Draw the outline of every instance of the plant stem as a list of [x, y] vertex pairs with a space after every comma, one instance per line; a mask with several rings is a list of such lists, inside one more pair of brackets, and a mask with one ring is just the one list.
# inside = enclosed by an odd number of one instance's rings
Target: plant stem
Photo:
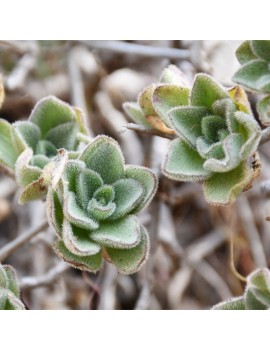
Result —
[[20, 235], [15, 239], [4, 246], [0, 251], [0, 263], [4, 260], [12, 253], [22, 246], [30, 240], [36, 235], [48, 227], [48, 223], [47, 220], [43, 222], [39, 225], [39, 226], [24, 233]]
[[125, 128], [139, 132], [139, 133], [148, 134], [165, 138], [172, 140], [176, 137], [173, 134], [165, 133], [156, 129], [146, 128], [143, 126], [132, 123], [128, 123], [125, 127]]

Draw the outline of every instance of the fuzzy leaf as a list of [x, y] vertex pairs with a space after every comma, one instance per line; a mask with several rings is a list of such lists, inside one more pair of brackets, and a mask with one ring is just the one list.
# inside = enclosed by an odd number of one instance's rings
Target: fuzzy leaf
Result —
[[8, 284], [7, 285], [7, 289], [11, 291], [16, 297], [19, 297], [20, 293], [18, 285], [16, 273], [14, 269], [14, 268], [9, 265], [5, 265], [3, 266], [6, 272]]
[[78, 124], [80, 133], [82, 133], [86, 135], [88, 135], [88, 130], [86, 124], [86, 118], [83, 111], [79, 108], [77, 107], [73, 107], [73, 109], [75, 113], [75, 117], [77, 124]]
[[237, 50], [236, 53], [237, 58], [238, 60], [242, 65], [248, 62], [257, 58], [255, 54], [253, 52], [251, 46], [251, 42], [249, 41], [244, 41]]
[[26, 187], [23, 191], [18, 200], [19, 204], [24, 204], [29, 201], [32, 201], [41, 199], [45, 199], [47, 193], [48, 187], [48, 182], [42, 175], [40, 178], [26, 186]]
[[110, 219], [118, 219], [126, 215], [132, 211], [140, 202], [142, 198], [143, 192], [144, 190], [140, 183], [132, 179], [121, 179], [116, 182], [113, 185], [115, 191], [115, 195], [114, 202], [116, 205], [116, 209]]
[[138, 103], [130, 102], [126, 102], [123, 104], [123, 108], [129, 117], [137, 124], [145, 126], [147, 128], [152, 128], [151, 124], [148, 122], [145, 116]]
[[26, 186], [33, 182], [38, 180], [42, 174], [42, 170], [39, 168], [35, 166], [33, 166], [29, 164], [32, 158], [33, 154], [33, 152], [31, 148], [27, 148], [18, 158], [15, 165], [15, 171], [16, 179], [19, 184], [23, 186]]
[[94, 241], [106, 247], [119, 248], [129, 248], [133, 247], [137, 245], [140, 238], [140, 233], [139, 224], [135, 216], [128, 216], [124, 219], [123, 219], [109, 223], [102, 223], [99, 228], [91, 233], [90, 238]]
[[145, 116], [154, 116], [156, 115], [156, 111], [152, 100], [153, 94], [156, 87], [156, 85], [155, 84], [151, 84], [151, 85], [145, 88], [139, 96], [138, 98], [138, 102]]
[[2, 164], [7, 167], [11, 170], [14, 170], [16, 160], [19, 155], [19, 153], [16, 148], [12, 131], [12, 127], [11, 126], [6, 120], [0, 119], [0, 163], [4, 163]]
[[78, 142], [77, 141], [77, 134], [79, 130], [79, 126], [74, 122], [68, 122], [57, 126], [53, 128], [47, 133], [46, 138], [49, 141], [58, 149], [63, 148], [67, 150], [74, 150]]
[[171, 142], [168, 152], [167, 156], [165, 157], [165, 161], [163, 165], [163, 172], [167, 177], [175, 180], [186, 181], [193, 181], [207, 179], [211, 174], [211, 172], [202, 168], [205, 161], [198, 153], [197, 151], [190, 146], [184, 141], [179, 139], [176, 139]]
[[243, 297], [242, 296], [240, 297], [232, 298], [226, 301], [220, 303], [216, 305], [211, 309], [216, 310], [245, 310], [245, 302]]
[[62, 234], [63, 241], [66, 247], [72, 254], [82, 256], [91, 256], [96, 254], [101, 251], [101, 247], [92, 241], [89, 236], [89, 231], [82, 229], [70, 224], [67, 220], [64, 220], [63, 229], [63, 236]]
[[27, 121], [19, 121], [15, 123], [12, 126], [15, 132], [22, 141], [24, 143], [25, 147], [31, 147], [34, 151], [36, 148], [36, 146], [41, 137], [41, 133], [39, 127], [35, 124], [31, 122]]
[[247, 289], [244, 296], [245, 300], [246, 309], [249, 310], [266, 310], [267, 308], [267, 306], [259, 301], [256, 297], [251, 289]]
[[92, 219], [88, 213], [82, 208], [79, 205], [76, 200], [75, 194], [74, 193], [69, 191], [64, 196], [64, 216], [73, 224], [83, 229], [92, 230], [97, 229], [98, 227], [98, 223]]
[[257, 110], [259, 114], [259, 118], [261, 122], [264, 126], [269, 126], [270, 124], [270, 96], [267, 96], [265, 97], [257, 103]]
[[217, 142], [220, 140], [219, 135], [219, 131], [224, 130], [226, 130], [226, 121], [223, 117], [219, 116], [211, 115], [207, 115], [209, 116], [205, 116], [202, 120], [202, 131], [205, 138], [210, 142]]
[[107, 248], [106, 251], [111, 261], [117, 268], [120, 273], [127, 274], [133, 274], [139, 270], [146, 260], [149, 252], [149, 245], [150, 245], [147, 231], [144, 227], [140, 227], [140, 240], [137, 246], [133, 248], [129, 249], [123, 249]]
[[53, 96], [49, 96], [39, 101], [34, 108], [29, 118], [29, 121], [34, 123], [40, 127], [42, 140], [44, 139], [49, 130], [61, 124], [74, 121], [76, 119], [74, 110], [66, 103]]
[[54, 245], [54, 250], [58, 256], [75, 268], [83, 270], [86, 270], [90, 272], [95, 273], [101, 268], [102, 264], [102, 259], [101, 254], [100, 252], [95, 255], [87, 256], [80, 256], [72, 254], [65, 246], [62, 240], [58, 240]]
[[161, 83], [169, 84], [178, 85], [182, 87], [188, 87], [188, 83], [185, 75], [184, 74], [177, 66], [173, 65], [169, 65], [168, 67], [164, 69], [161, 75], [160, 80]]
[[96, 190], [102, 186], [103, 182], [99, 174], [89, 169], [82, 169], [79, 174], [76, 180], [75, 188], [77, 201], [78, 201], [80, 205], [85, 209], [89, 201], [93, 196]]
[[90, 215], [97, 220], [104, 220], [111, 216], [114, 212], [116, 208], [116, 206], [114, 202], [111, 202], [106, 205], [102, 205], [94, 198], [90, 200], [87, 207], [87, 210]]
[[247, 165], [245, 161], [236, 168], [226, 173], [217, 173], [213, 174], [211, 178], [207, 179], [204, 184], [204, 194], [208, 202], [214, 205], [221, 205], [225, 206], [230, 204], [234, 201], [237, 196], [245, 187], [249, 183], [251, 176]]
[[270, 73], [269, 68], [267, 62], [259, 59], [247, 63], [240, 68], [235, 74], [233, 78], [233, 81], [243, 86], [248, 89], [258, 91], [266, 92], [270, 92], [270, 87], [269, 83], [263, 81], [260, 79], [264, 79], [265, 76], [268, 77]]
[[132, 213], [136, 213], [143, 209], [144, 208], [150, 203], [154, 196], [157, 190], [158, 184], [158, 180], [155, 174], [149, 169], [145, 167], [139, 166], [138, 166], [129, 165], [125, 166], [125, 177], [128, 178], [134, 179], [136, 181], [140, 183], [140, 184], [143, 188], [144, 189], [143, 196], [140, 201], [133, 210]]
[[190, 101], [191, 105], [205, 107], [211, 111], [212, 106], [215, 101], [221, 99], [229, 97], [228, 93], [223, 89], [221, 85], [214, 81], [213, 78], [206, 74], [200, 74], [196, 75], [191, 92]]
[[171, 124], [178, 134], [189, 143], [194, 146], [196, 146], [196, 139], [202, 135], [202, 129], [201, 124], [203, 116], [204, 118], [208, 114], [208, 110], [204, 108], [200, 107], [195, 107], [190, 106], [186, 107], [178, 107], [171, 110], [168, 114]]
[[14, 296], [10, 296], [7, 301], [5, 308], [5, 310], [25, 310], [25, 306], [23, 304], [19, 299]]
[[[248, 114], [252, 115], [252, 112], [248, 98], [248, 97], [244, 89], [237, 85], [232, 88], [228, 90], [228, 92], [230, 96], [233, 100], [236, 106], [238, 111], [244, 112]], [[229, 109], [233, 112], [236, 112], [231, 110], [233, 109], [232, 108]]]
[[239, 134], [230, 134], [222, 143], [224, 154], [224, 158], [218, 160], [215, 155], [207, 160], [205, 162], [203, 166], [206, 170], [213, 172], [224, 173], [229, 171], [233, 169], [238, 166], [241, 161], [240, 156], [240, 151], [242, 146], [243, 140], [242, 136]]
[[270, 61], [270, 41], [268, 40], [252, 40], [251, 43], [251, 47], [254, 53], [257, 57], [267, 61]]
[[34, 155], [31, 160], [31, 165], [32, 163], [33, 167], [39, 168], [39, 170], [44, 169], [48, 163], [49, 163], [53, 160], [48, 157], [43, 155]]
[[119, 179], [123, 178], [124, 170], [124, 159], [122, 153], [118, 144], [115, 140], [109, 137], [105, 136], [97, 136], [91, 143], [86, 146], [80, 157], [80, 160], [84, 161], [88, 168], [92, 169], [100, 175], [103, 180], [105, 184], [112, 184]]
[[59, 238], [61, 238], [62, 234], [62, 229], [64, 218], [63, 213], [63, 209], [56, 191], [54, 191], [52, 187], [49, 187], [48, 193], [47, 194], [47, 198], [46, 202], [47, 206], [47, 216], [49, 223], [54, 229]]
[[165, 124], [169, 127], [171, 126], [170, 120], [168, 116], [168, 112], [173, 108], [185, 105], [188, 105], [189, 101], [189, 89], [185, 88], [175, 85], [160, 85], [154, 90], [152, 99], [155, 110], [162, 119]]
[[6, 309], [7, 299], [7, 290], [5, 289], [0, 289], [0, 310], [4, 310]]
[[66, 162], [64, 169], [63, 175], [63, 179], [64, 189], [68, 189], [69, 191], [76, 192], [78, 186], [77, 184], [81, 173], [86, 169], [86, 165], [82, 161], [78, 160], [70, 160]]
[[7, 288], [8, 286], [8, 278], [5, 268], [0, 263], [0, 289], [3, 288]]

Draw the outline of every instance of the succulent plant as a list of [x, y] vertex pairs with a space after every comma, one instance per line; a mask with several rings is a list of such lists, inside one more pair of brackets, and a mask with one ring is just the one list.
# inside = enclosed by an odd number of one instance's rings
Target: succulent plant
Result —
[[249, 90], [261, 93], [265, 95], [257, 104], [257, 109], [261, 122], [265, 125], [270, 125], [270, 51], [270, 40], [252, 40], [243, 42], [236, 52], [238, 60], [242, 66], [234, 75], [233, 79], [236, 83], [240, 84], [245, 88]]
[[28, 120], [29, 121], [20, 121], [10, 124], [4, 120], [0, 120], [0, 160], [3, 165], [8, 168], [10, 172], [15, 172], [17, 182], [25, 188], [20, 198], [21, 203], [28, 201], [45, 197], [50, 179], [50, 175], [53, 169], [52, 161], [55, 161], [59, 155], [59, 149], [69, 151], [69, 157], [75, 157], [80, 144], [78, 137], [78, 133], [87, 134], [87, 130], [85, 124], [81, 111], [68, 105], [55, 97], [50, 96], [39, 101], [34, 108]]
[[[213, 78], [205, 74], [198, 74], [195, 78], [189, 97], [189, 104], [175, 107], [171, 109], [165, 109], [164, 116], [167, 116], [169, 123], [178, 135], [171, 143], [163, 164], [163, 174], [169, 178], [180, 181], [203, 181], [204, 192], [207, 202], [216, 205], [227, 205], [233, 202], [238, 194], [250, 185], [255, 172], [249, 165], [249, 157], [256, 152], [261, 134], [260, 128], [253, 116], [244, 90], [238, 86], [227, 90], [218, 84]], [[167, 106], [167, 101], [173, 100], [172, 94], [169, 90], [161, 96], [159, 87], [153, 91], [153, 104], [161, 110], [161, 105]]]
[[239, 297], [233, 298], [215, 305], [212, 309], [215, 310], [266, 310], [270, 308], [270, 271], [266, 268], [262, 268], [264, 269], [259, 269], [251, 273], [247, 278], [247, 283], [245, 291], [243, 295]]
[[84, 149], [76, 160], [68, 160], [65, 164], [62, 175], [56, 185], [49, 188], [47, 199], [49, 221], [59, 237], [54, 247], [57, 254], [74, 267], [92, 272], [98, 271], [102, 265], [103, 258], [116, 266], [119, 272], [129, 274], [138, 270], [144, 262], [147, 256], [149, 248], [149, 241], [147, 231], [138, 221], [136, 214], [149, 204], [157, 189], [157, 180], [155, 175], [148, 169], [140, 166], [124, 165], [124, 159], [116, 140], [106, 136], [98, 136]]
[[[137, 102], [126, 102], [122, 105], [125, 111], [134, 122], [145, 127], [146, 128], [155, 129], [164, 133], [175, 134], [175, 131], [171, 128], [170, 123], [166, 116], [165, 112], [173, 107], [181, 105], [187, 105], [188, 103], [189, 90], [187, 82], [183, 73], [174, 65], [169, 65], [162, 73], [159, 82], [152, 84], [147, 87], [139, 94]], [[154, 105], [153, 96], [153, 92], [158, 89], [161, 100], [164, 94], [167, 96], [166, 103], [158, 104], [158, 100]]]
[[11, 266], [7, 265], [1, 265], [0, 263], [0, 310], [24, 310], [25, 308], [24, 304], [20, 301], [20, 294], [19, 290], [15, 271]]

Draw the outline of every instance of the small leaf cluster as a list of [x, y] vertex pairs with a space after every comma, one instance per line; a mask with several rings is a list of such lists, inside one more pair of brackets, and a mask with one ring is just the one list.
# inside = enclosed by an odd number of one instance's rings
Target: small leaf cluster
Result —
[[7, 265], [1, 265], [0, 263], [0, 310], [24, 310], [25, 308], [24, 304], [21, 302], [20, 297], [20, 293], [17, 280], [15, 271], [11, 266]]
[[39, 101], [36, 105], [27, 121], [19, 121], [12, 124], [3, 119], [0, 119], [0, 161], [11, 173], [15, 174], [16, 180], [24, 189], [19, 200], [22, 203], [32, 200], [45, 198], [51, 179], [51, 174], [55, 167], [54, 162], [62, 149], [69, 151], [69, 157], [75, 157], [80, 144], [78, 137], [79, 133], [87, 134], [87, 130], [85, 124], [84, 119], [80, 110], [74, 108], [53, 96], [49, 96]]
[[247, 283], [245, 291], [243, 295], [239, 297], [233, 298], [215, 305], [212, 309], [215, 310], [266, 310], [270, 309], [270, 271], [266, 268], [262, 268], [264, 269], [259, 269], [251, 273], [247, 278]]
[[242, 66], [235, 74], [233, 78], [234, 81], [249, 90], [264, 94], [264, 97], [257, 103], [257, 108], [261, 122], [265, 125], [270, 125], [270, 40], [251, 40], [243, 42], [236, 52], [237, 59]]
[[82, 151], [76, 160], [68, 160], [65, 165], [63, 175], [55, 188], [50, 187], [47, 198], [49, 220], [58, 236], [58, 240], [55, 244], [54, 249], [58, 255], [73, 266], [77, 268], [95, 272], [101, 268], [104, 259], [114, 264], [120, 273], [129, 274], [136, 272], [146, 260], [149, 249], [149, 240], [147, 231], [138, 221], [136, 214], [149, 204], [157, 189], [157, 179], [153, 172], [145, 167], [125, 165], [123, 156], [118, 144], [112, 138], [105, 136], [98, 136]]
[[[210, 76], [205, 74], [197, 74], [190, 89], [183, 82], [181, 73], [171, 66], [163, 72], [162, 77], [168, 77], [159, 83], [146, 88], [140, 95], [136, 104], [125, 103], [124, 108], [135, 121], [135, 106], [147, 122], [152, 121], [152, 115], [155, 119], [167, 127], [175, 136], [164, 159], [162, 170], [165, 176], [177, 181], [202, 181], [206, 200], [210, 203], [216, 205], [228, 205], [232, 203], [240, 192], [249, 187], [255, 175], [249, 159], [256, 152], [261, 136], [261, 130], [253, 115], [246, 95], [243, 89], [238, 86], [228, 89], [224, 88]], [[137, 122], [144, 121], [141, 117]], [[165, 132], [164, 128], [160, 130]]]

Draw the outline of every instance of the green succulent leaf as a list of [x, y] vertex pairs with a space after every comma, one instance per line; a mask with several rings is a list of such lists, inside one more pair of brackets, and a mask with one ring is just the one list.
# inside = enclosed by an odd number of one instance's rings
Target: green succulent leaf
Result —
[[188, 88], [181, 87], [177, 85], [168, 84], [166, 85], [160, 85], [154, 90], [152, 99], [154, 107], [157, 113], [162, 119], [165, 124], [170, 128], [170, 120], [168, 116], [168, 112], [173, 108], [185, 105], [188, 105], [189, 99], [189, 92], [190, 92]]
[[254, 60], [257, 58], [253, 51], [251, 47], [251, 42], [249, 41], [244, 41], [237, 50], [236, 53], [236, 55], [238, 60], [242, 65], [252, 60]]
[[17, 121], [19, 122], [15, 122], [12, 126], [15, 132], [25, 146], [26, 147], [31, 147], [34, 151], [35, 149], [37, 144], [41, 137], [41, 133], [39, 127], [35, 124], [31, 122], [27, 121]]
[[79, 131], [79, 126], [74, 122], [68, 122], [57, 126], [49, 130], [46, 136], [46, 139], [52, 143], [57, 149], [64, 148], [67, 150], [71, 150], [75, 149], [77, 143], [77, 135]]
[[186, 107], [177, 107], [169, 111], [168, 115], [170, 120], [171, 124], [178, 134], [181, 137], [187, 141], [191, 145], [196, 146], [196, 139], [202, 135], [202, 119], [208, 114], [208, 110], [206, 108], [202, 107], [184, 106]]
[[47, 216], [49, 223], [53, 228], [60, 239], [62, 236], [62, 230], [64, 218], [62, 205], [57, 192], [51, 187], [50, 187], [47, 194], [47, 198], [46, 202], [47, 204]]
[[270, 124], [270, 96], [267, 96], [265, 97], [257, 103], [257, 109], [261, 123], [265, 126], [269, 126]]
[[147, 128], [152, 128], [151, 124], [148, 122], [142, 110], [137, 102], [126, 102], [123, 104], [123, 108], [127, 114], [135, 123], [146, 127]]
[[258, 91], [261, 91], [266, 93], [270, 92], [270, 73], [268, 65], [270, 65], [267, 62], [260, 59], [256, 59], [245, 64], [236, 72], [233, 78], [234, 82], [240, 84], [247, 89]]
[[63, 241], [62, 240], [58, 240], [54, 245], [54, 250], [58, 256], [68, 263], [72, 266], [76, 268], [81, 270], [85, 270], [90, 272], [95, 273], [102, 267], [102, 259], [101, 252], [98, 253], [94, 255], [88, 256], [75, 255], [70, 252], [66, 247]]
[[75, 113], [71, 106], [65, 103], [52, 95], [41, 100], [37, 103], [30, 116], [29, 121], [34, 123], [40, 128], [41, 132], [41, 136], [43, 139], [46, 138], [47, 133], [52, 129], [57, 126], [65, 123], [74, 121], [76, 118]]
[[165, 161], [163, 165], [163, 171], [164, 175], [171, 179], [184, 181], [188, 181], [203, 180], [209, 178], [212, 173], [204, 168], [203, 166], [205, 159], [200, 156], [198, 152], [184, 141], [179, 139], [176, 139], [171, 142], [167, 156], [165, 157]]
[[214, 173], [210, 178], [205, 181], [204, 186], [204, 194], [207, 200], [210, 204], [227, 206], [232, 203], [240, 192], [244, 190], [245, 186], [249, 183], [251, 179], [251, 175], [246, 162], [244, 161], [237, 167], [230, 171], [226, 173]]
[[139, 105], [143, 112], [145, 116], [154, 116], [156, 115], [156, 111], [154, 106], [153, 103], [153, 94], [156, 87], [156, 86], [154, 83], [143, 90], [143, 92], [139, 95], [138, 100]]
[[109, 137], [105, 136], [97, 136], [91, 143], [86, 146], [79, 159], [85, 162], [86, 166], [99, 174], [103, 180], [105, 184], [112, 184], [119, 179], [123, 178], [124, 170], [124, 159], [121, 151], [118, 145], [115, 140]]
[[42, 170], [38, 167], [30, 165], [30, 162], [33, 156], [33, 152], [31, 148], [27, 148], [17, 159], [15, 166], [15, 171], [16, 179], [19, 184], [23, 186], [26, 186], [33, 182], [38, 180], [41, 176], [42, 172]]
[[12, 172], [14, 171], [16, 161], [19, 155], [19, 153], [16, 147], [13, 134], [12, 127], [8, 122], [2, 119], [0, 119], [0, 162]]
[[69, 191], [65, 193], [64, 198], [64, 214], [65, 218], [69, 220], [71, 223], [80, 228], [89, 230], [93, 230], [98, 228], [98, 223], [93, 219], [90, 216], [83, 208], [78, 205], [76, 198], [75, 193]]
[[19, 290], [17, 278], [16, 273], [13, 267], [9, 265], [5, 265], [2, 267], [4, 267], [7, 277], [7, 284], [6, 288], [12, 292], [15, 296], [19, 298], [20, 294], [20, 290]]
[[99, 174], [96, 172], [90, 169], [85, 169], [81, 170], [75, 182], [75, 190], [77, 197], [77, 199], [81, 207], [85, 208], [87, 205], [89, 201], [93, 196], [97, 189], [101, 187], [103, 185], [103, 181]]
[[206, 74], [197, 74], [195, 78], [191, 92], [190, 101], [191, 105], [204, 107], [208, 109], [212, 112], [212, 106], [217, 100], [227, 98], [230, 96], [228, 94], [213, 78]]
[[10, 297], [7, 301], [6, 303], [5, 310], [25, 310], [25, 308], [23, 304], [20, 300], [15, 297]]
[[251, 46], [252, 50], [257, 57], [267, 61], [270, 61], [270, 41], [268, 40], [252, 40], [251, 42]]
[[140, 211], [144, 208], [150, 203], [154, 196], [156, 192], [158, 185], [158, 180], [155, 174], [149, 169], [145, 167], [140, 166], [126, 165], [125, 168], [124, 173], [125, 171], [125, 177], [133, 179], [139, 183], [143, 188], [143, 193], [142, 197], [139, 202], [132, 211], [132, 213], [136, 213]]
[[116, 209], [110, 219], [117, 219], [121, 218], [131, 212], [139, 203], [142, 198], [144, 190], [140, 183], [133, 179], [121, 179], [116, 182], [113, 185], [115, 191], [115, 195], [114, 202], [116, 205]]
[[126, 218], [116, 221], [109, 223], [101, 223], [99, 228], [91, 233], [90, 238], [97, 243], [106, 247], [119, 248], [131, 248], [137, 245], [140, 238], [140, 232], [138, 220], [135, 216], [127, 216]]
[[75, 255], [86, 256], [91, 256], [96, 254], [101, 251], [101, 247], [90, 239], [90, 232], [86, 230], [73, 225], [68, 221], [64, 220], [63, 226], [63, 230], [62, 235], [63, 241], [66, 247], [71, 253]]
[[161, 83], [177, 85], [183, 87], [188, 87], [188, 83], [184, 74], [179, 68], [174, 65], [169, 65], [168, 67], [164, 69], [161, 75], [160, 80]]
[[139, 270], [146, 260], [149, 252], [149, 240], [147, 231], [144, 227], [140, 227], [140, 240], [137, 246], [130, 249], [125, 249], [107, 248], [106, 251], [111, 261], [116, 267], [120, 273], [127, 274], [133, 274]]
[[240, 297], [232, 298], [226, 301], [220, 303], [211, 308], [214, 310], [244, 310], [246, 309], [245, 302], [244, 298], [242, 296]]
[[244, 294], [245, 299], [245, 303], [247, 311], [248, 310], [266, 310], [267, 308], [267, 306], [258, 300], [253, 291], [249, 289], [247, 289], [245, 295]]
[[5, 268], [0, 263], [0, 288], [8, 288], [8, 278]]

